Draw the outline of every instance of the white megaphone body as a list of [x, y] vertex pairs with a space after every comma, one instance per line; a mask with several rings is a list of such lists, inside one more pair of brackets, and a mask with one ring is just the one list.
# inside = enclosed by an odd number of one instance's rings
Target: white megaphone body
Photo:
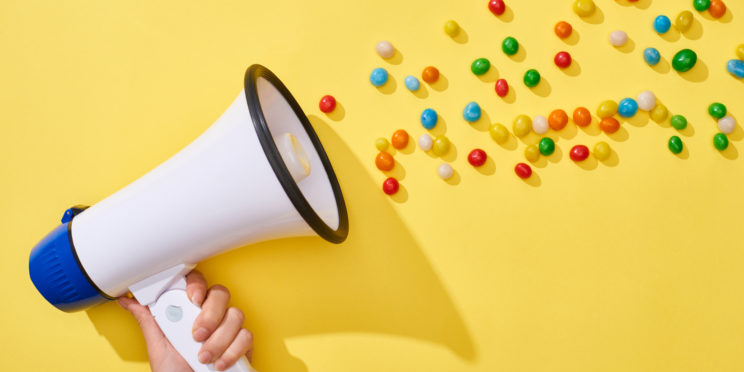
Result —
[[[263, 240], [316, 234], [334, 243], [341, 243], [348, 235], [348, 219], [344, 200], [332, 166], [318, 138], [298, 104], [278, 78], [263, 66], [253, 65], [246, 71], [244, 89], [227, 110], [207, 131], [181, 151], [136, 181], [91, 207], [74, 207], [66, 211], [61, 225], [46, 236], [32, 251], [29, 262], [30, 276], [35, 286], [51, 304], [64, 311], [75, 311], [131, 292], [141, 304], [148, 305], [163, 332], [195, 371], [210, 371], [214, 367], [201, 364], [196, 357], [201, 346], [191, 336], [192, 323], [200, 311], [186, 296], [184, 276], [200, 261], [227, 250]], [[244, 359], [227, 371], [252, 371], [248, 361]]]

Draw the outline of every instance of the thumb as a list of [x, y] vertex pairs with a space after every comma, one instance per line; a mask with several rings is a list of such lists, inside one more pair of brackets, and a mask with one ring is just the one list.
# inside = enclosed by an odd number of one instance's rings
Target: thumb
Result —
[[117, 300], [120, 305], [134, 316], [138, 323], [147, 344], [150, 345], [154, 345], [165, 337], [157, 324], [148, 307], [142, 305], [135, 299], [126, 297], [122, 297]]

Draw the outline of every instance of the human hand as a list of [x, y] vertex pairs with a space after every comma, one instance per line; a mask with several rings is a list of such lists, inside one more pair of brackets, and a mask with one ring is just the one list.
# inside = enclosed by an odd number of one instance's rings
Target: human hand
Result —
[[[195, 320], [192, 331], [195, 341], [204, 343], [198, 354], [199, 361], [205, 364], [213, 363], [218, 371], [225, 370], [234, 364], [244, 355], [251, 361], [253, 346], [253, 336], [249, 330], [242, 328], [244, 317], [242, 311], [234, 307], [228, 307], [230, 296], [228, 289], [220, 285], [216, 285], [207, 289], [207, 282], [201, 273], [195, 270], [186, 276], [188, 297], [195, 304], [203, 309]], [[160, 329], [148, 308], [140, 304], [134, 298], [120, 297], [117, 302], [134, 316], [140, 327], [146, 342], [152, 372], [192, 372], [191, 368], [170, 343]]]

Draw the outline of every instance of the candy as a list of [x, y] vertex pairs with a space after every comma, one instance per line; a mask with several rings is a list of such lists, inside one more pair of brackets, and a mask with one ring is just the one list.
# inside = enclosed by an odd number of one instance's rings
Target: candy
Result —
[[738, 78], [744, 78], [744, 61], [735, 59], [733, 59], [727, 62], [727, 71], [734, 76]]
[[383, 151], [387, 149], [389, 145], [389, 143], [387, 139], [382, 137], [378, 138], [377, 138], [375, 142], [375, 146], [379, 151]]
[[674, 128], [678, 130], [683, 130], [687, 127], [688, 123], [687, 119], [684, 116], [680, 115], [675, 115], [671, 117], [670, 121], [670, 125]]
[[547, 132], [549, 128], [549, 125], [546, 117], [539, 115], [534, 117], [532, 124], [532, 128], [535, 133], [539, 134], [543, 134]]
[[649, 91], [644, 91], [639, 94], [637, 98], [638, 108], [644, 111], [651, 111], [656, 105], [657, 100], [653, 92]]
[[408, 75], [404, 80], [405, 85], [408, 90], [414, 92], [412, 91], [417, 91], [420, 87], [420, 83], [418, 79], [412, 75]]
[[693, 6], [697, 11], [701, 12], [707, 10], [710, 6], [711, 1], [709, 0], [693, 0]]
[[409, 136], [408, 134], [405, 130], [401, 129], [394, 132], [391, 139], [392, 146], [397, 149], [402, 149], [406, 147], [409, 141]]
[[422, 75], [422, 79], [426, 82], [430, 84], [432, 84], [436, 82], [439, 78], [440, 74], [438, 69], [432, 66], [428, 66], [423, 70]]
[[372, 72], [369, 79], [372, 85], [376, 87], [380, 87], [386, 83], [388, 79], [388, 75], [387, 71], [383, 68], [377, 68], [372, 71]]
[[505, 11], [506, 6], [505, 5], [503, 0], [490, 0], [488, 6], [489, 9], [493, 14], [498, 16], [503, 14]]
[[675, 25], [680, 32], [686, 32], [693, 24], [694, 20], [692, 12], [687, 10], [680, 12], [675, 21]]
[[717, 103], [712, 103], [708, 108], [708, 113], [713, 117], [716, 119], [720, 119], [727, 115], [727, 109], [725, 105], [721, 103], [715, 102]]
[[658, 102], [655, 108], [651, 110], [650, 115], [651, 119], [658, 123], [660, 123], [666, 119], [668, 115], [668, 110], [664, 104], [659, 103]]
[[474, 149], [469, 153], [468, 157], [468, 161], [471, 165], [475, 167], [479, 167], [486, 163], [487, 157], [486, 152], [481, 149]]
[[555, 25], [554, 30], [555, 34], [560, 38], [563, 39], [567, 38], [571, 35], [573, 30], [571, 25], [568, 23], [564, 21], [560, 21]]
[[611, 134], [616, 132], [619, 130], [620, 126], [619, 122], [614, 118], [612, 117], [607, 117], [602, 119], [599, 125], [600, 129], [604, 132], [608, 134]]
[[506, 54], [511, 56], [517, 53], [519, 49], [519, 45], [518, 41], [514, 38], [510, 36], [505, 38], [502, 43], [502, 51]]
[[578, 162], [584, 161], [584, 160], [588, 158], [590, 152], [587, 146], [581, 145], [577, 145], [572, 147], [570, 151], [570, 157], [573, 161]]
[[504, 97], [508, 94], [509, 88], [508, 82], [504, 79], [499, 79], [496, 81], [495, 88], [496, 92], [499, 97]]
[[655, 18], [653, 25], [654, 30], [658, 33], [661, 34], [668, 32], [671, 27], [671, 22], [669, 18], [664, 15], [660, 15]]
[[618, 104], [614, 101], [610, 100], [606, 100], [599, 105], [597, 109], [597, 114], [600, 118], [604, 118], [609, 117], [617, 113], [618, 108]]
[[668, 142], [668, 147], [671, 152], [675, 154], [678, 154], [682, 152], [684, 147], [682, 140], [677, 136], [675, 135], [670, 138]]
[[621, 117], [628, 118], [633, 117], [637, 113], [638, 109], [638, 103], [634, 99], [630, 98], [625, 98], [620, 101], [618, 108], [618, 113]]
[[612, 45], [616, 47], [621, 47], [625, 45], [628, 41], [628, 37], [627, 33], [621, 30], [616, 30], [611, 33], [609, 37], [609, 40]]
[[433, 129], [436, 125], [438, 120], [438, 115], [436, 111], [430, 108], [427, 108], [422, 112], [420, 120], [422, 125], [425, 129], [429, 130]]
[[676, 71], [680, 72], [684, 72], [688, 71], [694, 67], [697, 61], [697, 56], [695, 52], [689, 49], [683, 49], [676, 53], [672, 61], [672, 66]]
[[455, 37], [459, 32], [460, 31], [460, 27], [457, 23], [457, 22], [453, 20], [448, 20], [444, 25], [444, 29], [445, 33], [451, 37]]
[[737, 56], [740, 60], [744, 60], [744, 44], [739, 44], [736, 51]]
[[454, 171], [450, 164], [444, 163], [438, 167], [438, 176], [444, 180], [448, 180], [454, 175]]
[[534, 69], [531, 69], [527, 71], [526, 72], [523, 79], [525, 85], [530, 88], [534, 87], [538, 85], [541, 79], [541, 77], [538, 71]]
[[596, 8], [595, 3], [591, 0], [576, 0], [573, 5], [573, 11], [581, 17], [586, 17], [591, 16], [594, 12]]
[[395, 162], [392, 156], [387, 152], [381, 151], [375, 159], [375, 163], [377, 168], [382, 171], [389, 171], [393, 169]]
[[720, 131], [726, 134], [730, 134], [735, 130], [736, 124], [735, 119], [730, 116], [726, 116], [718, 120], [718, 126]]
[[479, 120], [482, 114], [480, 106], [475, 102], [471, 102], [466, 105], [463, 111], [463, 118], [467, 121], [471, 123], [475, 122]]
[[521, 116], [516, 117], [513, 123], [513, 131], [516, 136], [521, 138], [529, 134], [532, 128], [532, 121], [529, 116], [523, 115], [519, 115]]
[[433, 145], [433, 140], [431, 136], [425, 133], [419, 137], [418, 142], [419, 146], [422, 150], [427, 151], [431, 150], [431, 149]]
[[383, 183], [383, 190], [385, 194], [389, 195], [393, 195], [399, 191], [399, 185], [398, 181], [394, 178], [392, 177], [388, 177]]
[[721, 151], [725, 150], [728, 147], [729, 143], [727, 136], [723, 133], [718, 133], [714, 135], [713, 140], [714, 147], [718, 150]]
[[603, 141], [599, 141], [594, 147], [594, 149], [593, 153], [596, 158], [601, 161], [605, 160], [609, 158], [611, 154], [611, 150], [610, 145]]
[[384, 40], [377, 43], [376, 48], [377, 53], [383, 58], [386, 59], [391, 58], [394, 54], [395, 50], [393, 46], [390, 42]]
[[530, 166], [524, 163], [518, 163], [515, 167], [515, 171], [516, 175], [522, 179], [526, 179], [530, 177], [532, 174], [532, 170]]
[[490, 63], [488, 59], [484, 58], [479, 58], [474, 61], [473, 61], [471, 65], [471, 69], [472, 73], [478, 76], [482, 75], [486, 73], [487, 73], [490, 68]]
[[448, 138], [444, 136], [438, 136], [434, 139], [434, 143], [432, 149], [433, 153], [438, 156], [442, 156], [446, 154], [449, 150], [450, 146], [450, 142]]
[[524, 155], [527, 160], [531, 162], [535, 162], [539, 159], [540, 155], [540, 151], [536, 145], [530, 145], [525, 148]]
[[650, 66], [654, 66], [658, 64], [660, 62], [661, 58], [660, 52], [655, 48], [646, 48], [644, 51], [643, 56], [646, 63]]
[[721, 0], [711, 0], [710, 3], [709, 11], [711, 15], [715, 18], [720, 18], [725, 14], [727, 9], [725, 3]]
[[499, 123], [495, 123], [490, 126], [489, 130], [490, 136], [491, 134], [492, 139], [498, 143], [504, 143], [509, 137], [509, 133], [506, 127]]
[[560, 109], [556, 109], [550, 113], [548, 119], [548, 123], [551, 129], [555, 131], [559, 131], [563, 129], [567, 125], [568, 121], [568, 117], [565, 111]]
[[554, 63], [560, 68], [566, 68], [570, 66], [572, 62], [572, 58], [570, 54], [568, 52], [562, 51], [558, 53], [557, 53], [554, 58]]
[[542, 155], [547, 156], [548, 156], [554, 153], [555, 149], [555, 144], [553, 140], [548, 137], [544, 137], [539, 141], [538, 146], [539, 150]]
[[321, 98], [321, 99], [319, 103], [319, 107], [321, 111], [325, 113], [329, 113], [333, 111], [335, 109], [336, 105], [336, 101], [334, 97], [330, 95], [326, 95]]
[[592, 118], [589, 110], [584, 107], [577, 107], [574, 111], [572, 116], [573, 120], [576, 125], [581, 127], [585, 127], [591, 124]]

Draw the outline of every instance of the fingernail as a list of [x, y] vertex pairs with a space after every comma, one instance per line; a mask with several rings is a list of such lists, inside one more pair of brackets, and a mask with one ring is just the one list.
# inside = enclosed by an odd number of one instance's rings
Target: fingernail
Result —
[[198, 328], [195, 332], [194, 330], [193, 336], [194, 340], [198, 342], [201, 342], [207, 339], [209, 335], [207, 330], [204, 328]]
[[212, 357], [210, 352], [206, 351], [200, 352], [198, 356], [200, 363], [205, 364], [209, 363], [210, 362]]
[[197, 301], [201, 301], [203, 295], [200, 290], [198, 290], [194, 292], [190, 299], [192, 303], [198, 306], [202, 304], [201, 303]]
[[219, 371], [224, 371], [222, 370], [226, 369], [226, 364], [224, 361], [220, 359], [215, 364], [215, 369]]

